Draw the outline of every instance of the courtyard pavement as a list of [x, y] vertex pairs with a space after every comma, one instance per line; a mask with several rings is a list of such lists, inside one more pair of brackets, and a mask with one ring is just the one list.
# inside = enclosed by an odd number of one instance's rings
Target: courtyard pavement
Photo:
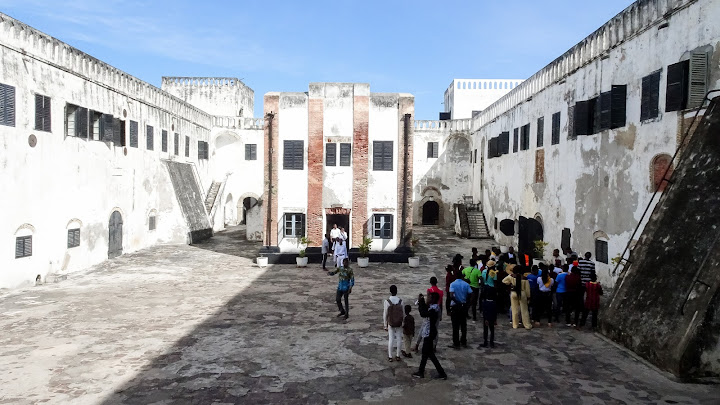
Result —
[[[212, 240], [196, 246], [160, 246], [119, 257], [56, 283], [0, 293], [0, 404], [193, 404], [270, 403], [351, 404], [369, 402], [393, 404], [449, 403], [590, 404], [616, 403], [687, 404], [720, 404], [720, 389], [716, 386], [678, 383], [593, 333], [563, 327], [513, 330], [501, 314], [494, 349], [480, 349], [482, 324], [469, 322], [469, 348], [459, 351], [448, 349], [450, 324], [446, 317], [441, 327], [438, 357], [449, 375], [448, 381], [412, 378], [420, 357], [387, 363], [387, 334], [382, 327], [382, 305], [390, 284], [396, 284], [405, 303], [414, 303], [416, 295], [426, 289], [431, 274], [444, 281], [444, 266], [457, 251], [468, 259], [471, 245], [483, 250], [490, 242], [458, 239], [445, 229], [423, 228], [415, 231], [421, 238], [421, 268], [413, 269], [401, 264], [372, 263], [367, 269], [355, 268], [356, 284], [351, 295], [350, 320], [336, 319], [335, 292], [337, 277], [328, 276], [317, 263], [303, 269], [281, 264], [259, 269], [251, 263], [260, 245], [244, 241], [241, 227], [217, 234]], [[426, 376], [435, 374], [431, 363]], [[415, 308], [416, 324], [422, 323]]]

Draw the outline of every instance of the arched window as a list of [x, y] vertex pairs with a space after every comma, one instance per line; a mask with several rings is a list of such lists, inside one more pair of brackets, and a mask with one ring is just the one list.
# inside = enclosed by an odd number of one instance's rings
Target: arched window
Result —
[[669, 179], [671, 176], [674, 169], [671, 163], [672, 157], [668, 154], [659, 154], [652, 159], [650, 173], [652, 191], [658, 190], [659, 191], [664, 191], [668, 183], [662, 179], [666, 178]]
[[32, 256], [33, 239], [33, 235], [35, 232], [35, 227], [28, 223], [22, 225], [16, 230], [15, 235], [16, 240], [15, 253], [15, 259], [21, 258], [28, 257]]

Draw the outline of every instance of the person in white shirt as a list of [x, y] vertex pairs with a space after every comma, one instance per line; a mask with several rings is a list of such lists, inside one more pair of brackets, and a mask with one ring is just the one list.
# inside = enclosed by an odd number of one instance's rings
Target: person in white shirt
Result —
[[343, 262], [343, 259], [347, 257], [347, 251], [346, 247], [341, 238], [339, 238], [336, 243], [334, 249], [334, 256], [337, 268], [341, 267]]
[[334, 224], [333, 227], [330, 232], [330, 236], [332, 241], [335, 242], [340, 236], [340, 230], [337, 226], [337, 224]]
[[326, 263], [328, 255], [331, 254], [331, 245], [330, 238], [329, 234], [326, 233], [322, 243], [321, 250], [322, 256], [323, 254], [322, 266], [323, 270], [327, 270], [326, 267]]
[[400, 361], [401, 348], [402, 344], [403, 334], [402, 324], [404, 317], [404, 309], [402, 301], [397, 295], [397, 287], [391, 284], [390, 289], [391, 296], [388, 299], [384, 300], [384, 307], [383, 320], [384, 328], [388, 333], [388, 354], [389, 362], [393, 362], [392, 350], [394, 340], [396, 343], [396, 352], [395, 361]]
[[339, 237], [344, 240], [342, 241], [347, 241], [348, 237], [348, 236], [344, 228], [345, 227], [340, 227], [340, 235]]

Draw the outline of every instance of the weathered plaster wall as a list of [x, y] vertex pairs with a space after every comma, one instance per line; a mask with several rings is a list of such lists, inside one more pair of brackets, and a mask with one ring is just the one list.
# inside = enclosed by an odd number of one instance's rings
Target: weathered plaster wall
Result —
[[[686, 58], [688, 52], [699, 47], [713, 48], [709, 89], [720, 86], [717, 46], [720, 42], [720, 27], [709, 22], [720, 19], [720, 3], [708, 0], [674, 2], [672, 9], [663, 1], [641, 1], [633, 5], [550, 65], [539, 72], [473, 119], [473, 143], [484, 156], [487, 152], [487, 140], [509, 130], [512, 150], [514, 129], [530, 123], [530, 149], [484, 160], [485, 184], [481, 191], [474, 186], [474, 196], [482, 199], [491, 232], [498, 238], [500, 232], [492, 229], [493, 219], [541, 218], [549, 248], [560, 247], [562, 228], [571, 229], [573, 250], [594, 252], [595, 235], [607, 235], [610, 259], [622, 251], [652, 194], [650, 168], [654, 156], [664, 153], [672, 155], [677, 147], [678, 124], [689, 112], [664, 112], [667, 66]], [[588, 99], [610, 89], [611, 85], [627, 85], [626, 126], [612, 130], [605, 130], [595, 135], [571, 137], [568, 116], [575, 102]], [[640, 121], [641, 78], [661, 68], [659, 117], [648, 121]], [[552, 113], [561, 112], [560, 144], [551, 145]], [[544, 154], [544, 182], [535, 182], [537, 152]], [[612, 283], [609, 264], [597, 263], [600, 281]], [[544, 146], [537, 147], [537, 120], [544, 116]]]
[[[108, 224], [111, 213], [117, 209], [123, 216], [123, 251], [130, 252], [159, 243], [186, 243], [188, 227], [182, 215], [163, 158], [191, 164], [200, 184], [208, 185], [209, 169], [207, 161], [198, 159], [197, 141], [208, 141], [211, 116], [162, 91], [0, 13], [0, 82], [15, 87], [16, 118], [14, 127], [0, 125], [0, 139], [4, 153], [0, 157], [0, 180], [5, 196], [0, 214], [0, 287], [13, 287], [34, 281], [38, 274], [43, 278], [50, 272], [72, 272], [105, 260], [108, 256]], [[129, 125], [130, 120], [139, 122], [138, 147], [122, 147], [113, 143], [66, 136], [65, 121], [66, 102], [121, 118]], [[35, 93], [51, 97], [51, 131], [47, 132], [35, 130]], [[33, 237], [32, 257], [14, 259], [15, 237], [29, 231]], [[80, 227], [80, 247], [67, 248], [67, 229]], [[154, 127], [154, 150], [147, 150], [146, 124]], [[161, 130], [168, 130], [168, 153], [161, 150]], [[180, 155], [173, 156], [175, 131], [181, 135]], [[148, 230], [150, 214], [156, 215], [156, 230]], [[191, 137], [189, 158], [184, 155], [186, 135]], [[31, 134], [37, 140], [34, 147], [29, 144]]]
[[217, 77], [162, 77], [162, 90], [176, 96], [180, 99], [208, 113], [216, 116], [239, 117], [254, 117], [254, 91], [237, 78]]
[[483, 110], [513, 89], [523, 81], [518, 79], [454, 79], [445, 91], [444, 100], [445, 112], [451, 112], [451, 119], [455, 120], [460, 119], [468, 119], [472, 118], [472, 112]]

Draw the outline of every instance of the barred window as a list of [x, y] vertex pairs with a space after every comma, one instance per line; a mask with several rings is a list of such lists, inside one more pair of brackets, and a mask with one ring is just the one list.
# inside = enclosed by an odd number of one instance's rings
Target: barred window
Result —
[[392, 239], [393, 235], [393, 215], [389, 214], [373, 214], [373, 237], [381, 239]]
[[67, 248], [79, 247], [80, 243], [80, 230], [81, 229], [77, 228], [75, 229], [70, 229], [68, 230], [67, 241]]

